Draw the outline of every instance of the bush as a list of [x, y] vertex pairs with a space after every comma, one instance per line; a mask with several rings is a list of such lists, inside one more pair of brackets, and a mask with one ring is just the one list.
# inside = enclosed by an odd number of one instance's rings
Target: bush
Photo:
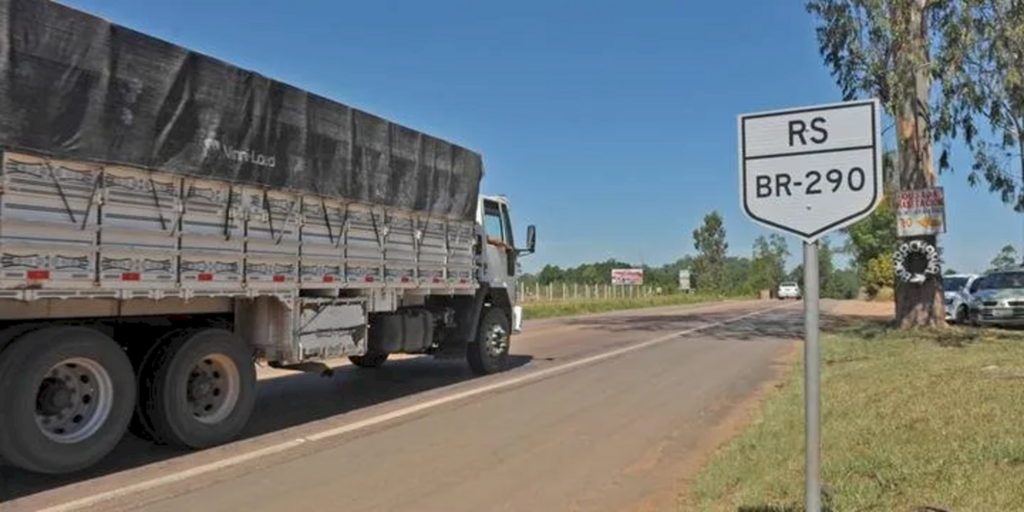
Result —
[[895, 287], [895, 273], [892, 253], [884, 253], [868, 261], [864, 274], [864, 285], [868, 294], [873, 297], [878, 295], [883, 288], [889, 288], [891, 289]]
[[874, 294], [873, 299], [877, 301], [893, 301], [895, 294], [894, 288], [889, 286], [885, 286], [881, 288]]

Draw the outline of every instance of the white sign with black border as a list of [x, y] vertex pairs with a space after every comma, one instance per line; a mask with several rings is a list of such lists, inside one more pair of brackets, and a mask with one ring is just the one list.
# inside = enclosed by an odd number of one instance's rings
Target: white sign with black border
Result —
[[803, 238], [805, 342], [804, 346], [805, 454], [806, 459], [805, 506], [809, 512], [821, 512], [821, 452], [820, 339], [818, 239], [826, 233], [849, 225], [869, 215], [882, 201], [882, 181], [880, 110], [876, 99], [743, 115], [739, 116], [740, 173], [742, 206], [747, 215], [762, 225]]
[[829, 232], [845, 227], [869, 215], [882, 200], [882, 174], [880, 120], [880, 108], [877, 100], [866, 100], [749, 114], [739, 116], [740, 170], [742, 204], [744, 212], [759, 224], [794, 235], [811, 243]]

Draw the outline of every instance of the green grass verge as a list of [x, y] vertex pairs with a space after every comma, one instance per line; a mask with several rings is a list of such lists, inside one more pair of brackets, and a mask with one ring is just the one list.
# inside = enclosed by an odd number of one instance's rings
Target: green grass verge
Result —
[[623, 310], [704, 303], [722, 300], [725, 297], [699, 294], [678, 294], [657, 296], [630, 298], [604, 299], [588, 299], [557, 301], [549, 301], [523, 304], [524, 319], [535, 319], [570, 316]]
[[[956, 329], [943, 333], [898, 333], [876, 323], [850, 326], [823, 338], [823, 480], [831, 492], [830, 511], [910, 511], [924, 505], [950, 511], [1024, 511], [1024, 335], [1015, 332]], [[783, 384], [767, 399], [751, 427], [720, 449], [693, 482], [689, 499], [682, 496], [680, 509], [761, 512], [803, 510], [804, 465], [802, 364], [797, 364]]]

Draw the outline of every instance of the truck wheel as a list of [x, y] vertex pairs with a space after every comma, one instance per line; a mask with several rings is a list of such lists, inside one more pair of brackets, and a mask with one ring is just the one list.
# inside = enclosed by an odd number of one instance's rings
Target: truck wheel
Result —
[[151, 438], [158, 442], [186, 448], [204, 448], [228, 442], [237, 436], [245, 426], [254, 408], [256, 399], [256, 383], [255, 366], [251, 355], [244, 344], [229, 332], [217, 328], [191, 331], [182, 331], [156, 350], [147, 360], [140, 372], [142, 384], [140, 391], [139, 423], [148, 430]]
[[126, 354], [113, 340], [94, 330], [81, 327], [52, 327], [31, 332], [18, 338], [0, 354], [0, 458], [29, 471], [48, 474], [59, 474], [81, 470], [98, 462], [113, 450], [125, 433], [135, 404], [136, 387], [131, 364]]
[[507, 368], [510, 342], [510, 326], [508, 317], [501, 309], [489, 308], [484, 313], [478, 330], [477, 339], [467, 345], [467, 360], [472, 371], [478, 375], [486, 375], [502, 371]]
[[382, 365], [388, 359], [389, 355], [388, 353], [369, 353], [362, 356], [350, 356], [349, 359], [352, 364], [358, 367], [365, 368], [376, 368]]

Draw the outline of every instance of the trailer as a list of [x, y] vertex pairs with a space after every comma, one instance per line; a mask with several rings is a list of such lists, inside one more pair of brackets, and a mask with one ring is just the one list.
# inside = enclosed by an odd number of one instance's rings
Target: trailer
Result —
[[285, 368], [345, 357], [358, 367], [377, 368], [392, 354], [427, 354], [442, 358], [464, 358], [475, 374], [490, 374], [507, 368], [511, 334], [521, 331], [522, 314], [516, 298], [519, 258], [535, 251], [535, 227], [528, 226], [525, 245], [516, 245], [508, 198], [479, 195], [483, 159], [473, 151], [59, 4], [30, 0], [0, 0], [0, 33], [9, 44], [0, 49], [0, 460], [33, 472], [56, 474], [84, 469], [105, 458], [129, 429], [157, 442], [196, 450], [232, 441], [245, 426], [256, 403], [255, 361]]

